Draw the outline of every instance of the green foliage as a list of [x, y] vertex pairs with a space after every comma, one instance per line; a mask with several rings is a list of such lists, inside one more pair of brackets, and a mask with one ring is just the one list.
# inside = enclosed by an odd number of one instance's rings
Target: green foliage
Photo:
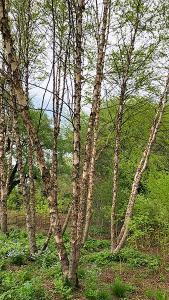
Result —
[[139, 195], [137, 198], [135, 210], [134, 214], [133, 219], [130, 226], [132, 234], [130, 238], [131, 243], [133, 240], [137, 241], [141, 238], [147, 240], [154, 245], [163, 245], [168, 248], [169, 238], [168, 240], [169, 226], [169, 209], [168, 202], [167, 197], [168, 199], [169, 190], [168, 183], [169, 177], [168, 173], [164, 172], [156, 172], [156, 170], [150, 173], [146, 180], [146, 187], [147, 191], [146, 195]]
[[55, 287], [57, 292], [62, 296], [62, 298], [66, 300], [73, 299], [73, 295], [71, 286], [67, 283], [69, 282], [64, 282], [64, 279], [63, 281], [61, 270], [59, 273], [59, 271], [55, 274], [54, 283]]
[[108, 240], [103, 240], [105, 239], [99, 240], [90, 239], [88, 240], [87, 240], [84, 246], [84, 248], [85, 250], [94, 252], [99, 251], [103, 249], [111, 247], [110, 246], [110, 241]]
[[98, 289], [94, 290], [91, 288], [87, 289], [85, 292], [85, 297], [90, 300], [111, 300], [111, 298], [110, 291], [107, 289], [103, 287], [102, 289]]
[[16, 187], [11, 193], [8, 198], [8, 209], [15, 210], [19, 210], [22, 204], [22, 199], [21, 195]]
[[96, 264], [98, 266], [102, 266], [110, 264], [114, 259], [113, 255], [107, 250], [108, 251], [104, 250], [105, 251], [102, 251], [85, 255], [82, 259], [83, 263], [84, 261], [89, 263]]
[[102, 271], [99, 267], [98, 269], [92, 270], [93, 269], [88, 269], [86, 273], [85, 284], [85, 289], [84, 293], [86, 298], [92, 300], [112, 300], [112, 296], [115, 296], [119, 298], [123, 298], [127, 296], [129, 294], [133, 292], [134, 292], [135, 288], [132, 286], [123, 282], [120, 278], [116, 278], [113, 284], [114, 285], [104, 284], [104, 285], [99, 283], [99, 279]]
[[156, 270], [160, 265], [160, 259], [156, 256], [146, 254], [132, 248], [126, 247], [125, 248], [121, 250], [118, 254], [111, 254], [109, 250], [107, 250], [96, 252], [90, 254], [86, 254], [82, 259], [82, 262], [87, 262], [91, 264], [94, 264], [98, 266], [111, 265], [113, 261], [116, 262], [121, 262], [119, 261], [126, 263], [130, 266], [135, 267], [140, 267], [145, 266], [151, 269]]
[[83, 273], [83, 279], [85, 283], [85, 285], [84, 294], [87, 299], [94, 300], [98, 299], [101, 300], [111, 300], [110, 294], [110, 290], [108, 286], [106, 285], [99, 284], [99, 278], [101, 273], [101, 269], [99, 268], [89, 268], [84, 270], [86, 271]]
[[52, 266], [57, 264], [58, 262], [58, 258], [56, 254], [56, 251], [50, 250], [52, 249], [47, 249], [43, 254], [36, 259], [36, 264], [40, 265], [43, 268], [50, 268]]
[[10, 261], [10, 258], [15, 260], [16, 257], [18, 257], [18, 263], [19, 261], [21, 262], [22, 258], [28, 256], [29, 250], [27, 239], [27, 235], [24, 231], [17, 229], [11, 229], [9, 233], [9, 235], [8, 240], [5, 235], [0, 235], [0, 240], [2, 247], [1, 245], [0, 252], [0, 257], [2, 257], [5, 259], [9, 259]]
[[121, 250], [119, 254], [115, 255], [115, 259], [120, 260], [129, 264], [130, 266], [137, 267], [145, 266], [151, 269], [155, 269], [156, 271], [160, 265], [160, 259], [156, 256], [146, 254], [132, 248], [126, 247], [125, 248]]
[[146, 293], [145, 293], [148, 298], [154, 300], [168, 300], [169, 298], [169, 294], [166, 292], [162, 290], [157, 290], [155, 291], [151, 290], [147, 290]]
[[15, 279], [15, 277], [9, 273], [5, 275], [1, 281], [1, 291], [0, 300], [7, 300], [11, 299], [16, 300], [45, 300], [50, 299], [46, 297], [46, 295], [44, 289], [41, 284], [36, 278], [32, 278], [31, 280], [28, 280], [28, 277], [23, 277], [23, 278], [22, 282], [21, 280]]
[[45, 293], [41, 283], [37, 278], [32, 276], [32, 272], [29, 270], [22, 270], [15, 272], [15, 277], [12, 271], [1, 272], [0, 276], [1, 286], [0, 290], [1, 294], [0, 299], [5, 299], [3, 300], [12, 299], [17, 299], [21, 300], [22, 299], [27, 300], [32, 299], [36, 300], [37, 299], [46, 299]]
[[130, 285], [123, 282], [120, 278], [116, 278], [112, 286], [111, 285], [111, 289], [112, 295], [116, 296], [118, 298], [125, 298], [128, 294], [129, 293], [133, 292], [135, 289], [134, 287]]
[[8, 260], [11, 265], [14, 265], [21, 266], [25, 264], [25, 257], [24, 255], [20, 253], [13, 252], [8, 254], [9, 260]]

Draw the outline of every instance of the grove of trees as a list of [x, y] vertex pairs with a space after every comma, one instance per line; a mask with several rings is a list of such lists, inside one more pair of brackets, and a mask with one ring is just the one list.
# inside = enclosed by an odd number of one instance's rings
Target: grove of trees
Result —
[[[112, 255], [118, 255], [126, 245], [131, 244], [137, 247], [153, 247], [160, 246], [167, 249], [169, 241], [169, 187], [169, 109], [168, 105], [169, 93], [169, 4], [167, 0], [65, 0], [0, 0], [0, 221], [1, 231], [7, 241], [10, 230], [9, 222], [12, 210], [18, 213], [24, 211], [30, 258], [34, 261], [44, 252], [53, 237], [56, 245], [55, 254], [58, 258], [62, 272], [62, 280], [69, 283], [74, 290], [79, 286], [78, 270], [86, 240], [95, 235], [99, 240], [106, 236], [110, 243], [109, 251]], [[37, 239], [38, 230], [36, 225], [40, 209], [51, 218], [44, 245], [39, 246]]]

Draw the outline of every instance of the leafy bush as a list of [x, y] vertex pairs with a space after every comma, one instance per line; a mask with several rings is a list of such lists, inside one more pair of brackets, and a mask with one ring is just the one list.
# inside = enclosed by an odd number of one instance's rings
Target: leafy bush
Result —
[[17, 187], [15, 187], [8, 197], [8, 209], [15, 210], [19, 210], [21, 208], [22, 204], [23, 203], [21, 194], [19, 192]]
[[2, 271], [6, 269], [6, 264], [4, 259], [0, 259], [0, 271]]
[[20, 254], [26, 257], [27, 256], [29, 252], [29, 248], [27, 239], [27, 235], [25, 232], [18, 229], [14, 229], [10, 230], [8, 238], [0, 233], [0, 241], [1, 245], [0, 252], [0, 257], [2, 257], [5, 259], [9, 259], [10, 257], [20, 255]]
[[23, 256], [25, 255], [21, 253], [17, 253], [13, 252], [8, 254], [9, 258], [9, 262], [10, 264], [20, 266], [25, 264], [26, 260], [25, 256]]

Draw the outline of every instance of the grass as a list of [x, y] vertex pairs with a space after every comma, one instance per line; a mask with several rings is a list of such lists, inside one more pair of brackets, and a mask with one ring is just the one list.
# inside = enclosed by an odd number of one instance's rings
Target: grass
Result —
[[135, 287], [132, 286], [123, 282], [121, 278], [117, 277], [119, 278], [116, 278], [112, 286], [111, 285], [111, 289], [112, 295], [116, 296], [118, 298], [125, 298], [128, 294], [133, 292], [135, 291]]
[[147, 290], [145, 293], [145, 295], [149, 298], [147, 299], [158, 300], [169, 300], [169, 293], [168, 293], [165, 291], [159, 289], [157, 290]]

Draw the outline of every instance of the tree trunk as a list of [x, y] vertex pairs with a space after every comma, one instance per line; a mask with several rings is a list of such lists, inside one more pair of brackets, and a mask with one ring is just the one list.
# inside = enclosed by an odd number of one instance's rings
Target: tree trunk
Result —
[[135, 43], [139, 25], [140, 23], [140, 2], [138, 2], [137, 7], [137, 17], [135, 21], [134, 30], [133, 36], [132, 34], [131, 36], [130, 47], [128, 53], [127, 62], [125, 66], [124, 67], [122, 78], [121, 91], [119, 99], [118, 111], [117, 114], [115, 132], [115, 146], [114, 150], [113, 169], [113, 183], [112, 198], [111, 219], [111, 251], [113, 252], [117, 245], [116, 234], [116, 214], [117, 198], [118, 194], [119, 178], [120, 157], [121, 139], [121, 135], [123, 116], [125, 103], [126, 99], [127, 85], [129, 77], [129, 73], [131, 66], [133, 52], [135, 47]]
[[0, 28], [5, 47], [6, 59], [8, 63], [8, 68], [10, 69], [11, 83], [17, 102], [19, 109], [19, 113], [22, 117], [24, 123], [28, 133], [31, 140], [32, 145], [35, 149], [36, 158], [40, 169], [45, 190], [48, 200], [50, 209], [52, 232], [53, 232], [58, 251], [58, 255], [60, 260], [63, 274], [66, 278], [68, 275], [68, 270], [69, 266], [67, 254], [62, 237], [61, 230], [61, 225], [57, 208], [55, 208], [54, 196], [52, 188], [51, 179], [50, 174], [45, 162], [44, 155], [37, 133], [32, 123], [28, 110], [27, 102], [27, 98], [24, 92], [22, 84], [20, 78], [21, 78], [20, 74], [19, 65], [17, 58], [15, 49], [11, 34], [9, 23], [8, 14], [6, 8], [6, 1], [0, 0]]
[[69, 208], [64, 222], [62, 228], [62, 236], [64, 234], [66, 230], [71, 216], [72, 212], [72, 203], [71, 203]]
[[[110, 0], [105, 0], [103, 6], [104, 4], [101, 32], [97, 37], [98, 41], [98, 52], [97, 59], [96, 72], [93, 93], [93, 97], [91, 113], [89, 119], [88, 129], [86, 141], [85, 151], [85, 155], [81, 179], [81, 186], [80, 201], [78, 217], [78, 238], [79, 250], [81, 247], [82, 241], [87, 238], [89, 223], [91, 218], [92, 200], [93, 189], [94, 177], [94, 172], [96, 153], [96, 149], [97, 135], [99, 120], [99, 115], [101, 103], [101, 87], [103, 79], [103, 72], [104, 66], [105, 54], [107, 43], [109, 23], [109, 16]], [[86, 212], [88, 209], [88, 215], [86, 219]], [[86, 231], [84, 238], [84, 230]]]
[[135, 174], [133, 182], [130, 196], [127, 208], [126, 210], [125, 219], [119, 235], [117, 245], [115, 249], [113, 249], [113, 253], [118, 253], [123, 246], [126, 240], [128, 233], [129, 229], [129, 225], [133, 211], [134, 206], [136, 198], [138, 192], [138, 188], [143, 174], [147, 166], [149, 157], [150, 157], [151, 152], [153, 144], [155, 141], [157, 134], [159, 128], [167, 100], [167, 99], [169, 92], [169, 75], [168, 73], [165, 89], [160, 99], [157, 112], [154, 119], [153, 124], [150, 131], [149, 139], [145, 148]]
[[92, 149], [91, 158], [89, 169], [88, 189], [87, 196], [87, 205], [86, 212], [85, 225], [83, 233], [83, 237], [82, 244], [83, 246], [84, 244], [87, 239], [92, 216], [93, 208], [93, 195], [94, 181], [95, 165], [96, 151], [97, 135], [97, 131], [95, 128], [94, 133], [94, 138], [93, 145]]
[[[7, 206], [6, 201], [3, 201], [5, 200], [1, 198], [0, 207], [0, 215], [1, 225], [1, 229], [2, 233], [7, 234], [8, 230], [7, 221]], [[2, 195], [1, 197], [3, 197]]]
[[[36, 220], [35, 195], [35, 191], [33, 171], [33, 148], [29, 138], [28, 160], [29, 164], [29, 182], [28, 186], [29, 190], [28, 196], [27, 209], [26, 208], [27, 214], [27, 226], [30, 244], [31, 255], [33, 255], [35, 254], [37, 250], [36, 241]], [[30, 216], [30, 220], [29, 218]]]
[[81, 102], [82, 78], [82, 31], [83, 13], [85, 4], [84, 0], [78, 0], [75, 9], [76, 20], [75, 29], [75, 65], [74, 74], [75, 78], [74, 83], [75, 94], [74, 99], [74, 112], [73, 125], [74, 129], [73, 134], [73, 201], [72, 205], [73, 209], [72, 208], [71, 241], [71, 250], [69, 272], [69, 278], [71, 282], [72, 282], [74, 286], [77, 284], [77, 266], [78, 268], [77, 254], [79, 250], [78, 248], [79, 246], [77, 242], [78, 218], [78, 214], [80, 195], [80, 142], [81, 144], [80, 135], [80, 124]]
[[[18, 127], [17, 112], [15, 112], [15, 119], [14, 123], [15, 133], [16, 139], [15, 137], [16, 143], [17, 158], [18, 164], [18, 169], [20, 181], [20, 184], [19, 184], [21, 192], [23, 199], [23, 203], [25, 208], [26, 216], [26, 226], [28, 235], [30, 255], [33, 256], [37, 250], [36, 247], [35, 227], [34, 226], [34, 213], [32, 210], [33, 208], [31, 204], [32, 198], [32, 185], [31, 181], [27, 182], [25, 177], [24, 170], [23, 157], [22, 144], [21, 144], [19, 128]], [[31, 154], [29, 152], [29, 171], [30, 173], [31, 165], [32, 161], [30, 161], [30, 156]], [[16, 109], [17, 111], [17, 106]]]
[[116, 131], [115, 140], [114, 158], [113, 173], [113, 184], [112, 199], [111, 218], [111, 251], [113, 251], [116, 247], [116, 242], [117, 244], [116, 237], [116, 230], [115, 221], [116, 211], [117, 197], [118, 191], [119, 177], [119, 173], [120, 153], [120, 147], [121, 135], [122, 123], [124, 104], [124, 99], [120, 97], [120, 101], [118, 109], [117, 117], [116, 122], [116, 126], [115, 133]]
[[1, 230], [5, 235], [7, 232], [7, 199], [5, 181], [5, 164], [4, 166], [5, 161], [4, 159], [5, 151], [4, 147], [5, 143], [5, 119], [3, 103], [3, 92], [1, 87], [0, 94], [0, 218], [1, 226]]

